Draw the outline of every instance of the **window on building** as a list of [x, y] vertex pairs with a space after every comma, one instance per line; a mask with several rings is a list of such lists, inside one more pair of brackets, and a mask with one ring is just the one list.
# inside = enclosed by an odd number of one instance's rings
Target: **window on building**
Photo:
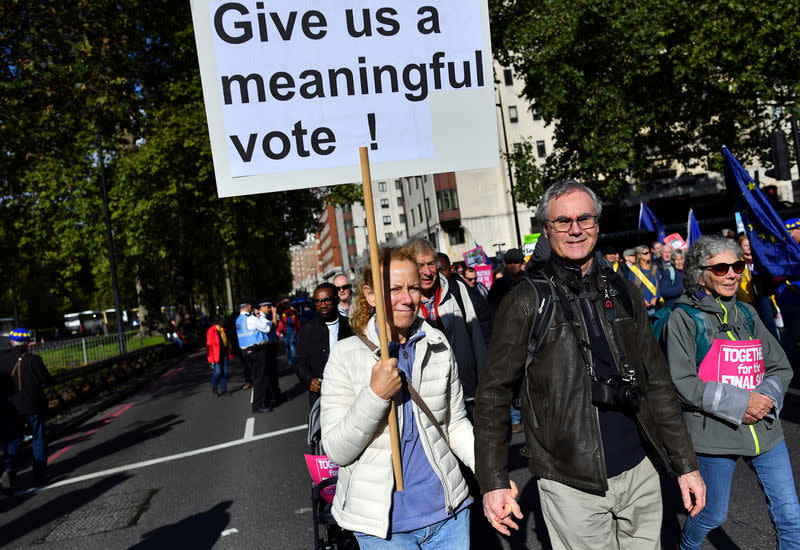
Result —
[[346, 240], [347, 246], [354, 246], [356, 245], [356, 241], [354, 236], [349, 236], [351, 237], [347, 237]]
[[402, 207], [403, 205], [403, 197], [401, 196], [399, 197], [397, 197], [397, 205]]
[[511, 69], [504, 69], [503, 72], [505, 85], [509, 86], [513, 85], [513, 74]]
[[350, 264], [352, 265], [356, 263], [357, 259], [357, 255], [353, 253], [352, 253], [348, 255], [349, 261]]
[[400, 179], [396, 179], [395, 182], [395, 189], [401, 191], [402, 191], [402, 180]]
[[415, 189], [419, 189], [419, 186], [422, 181], [422, 180], [421, 176], [416, 176], [415, 179]]
[[429, 218], [431, 217], [431, 213], [430, 200], [431, 199], [427, 198], [425, 200], [425, 207], [426, 217]]
[[455, 189], [446, 189], [437, 192], [436, 196], [437, 200], [437, 207], [438, 211], [457, 209], [459, 208], [458, 204], [457, 193]]
[[401, 224], [405, 224], [406, 222], [406, 215], [404, 214], [399, 214], [399, 221]]
[[387, 188], [386, 182], [378, 182], [378, 188], [379, 192], [386, 192]]
[[385, 236], [385, 241], [388, 241], [392, 239], [393, 235], [393, 233], [389, 232], [387, 233], [385, 233], [384, 238]]
[[515, 106], [509, 106], [508, 109], [509, 121], [512, 123], [517, 123], [518, 121], [518, 114], [517, 107]]
[[411, 178], [407, 179], [408, 195], [410, 195], [412, 191], [411, 184]]
[[537, 150], [537, 154], [539, 158], [544, 158], [547, 156], [546, 151], [545, 142], [542, 140], [538, 140], [536, 143]]
[[416, 219], [415, 212], [412, 208], [411, 212], [412, 218], [412, 226], [416, 225]]
[[350, 212], [351, 210], [352, 209], [350, 204], [346, 204], [341, 207], [343, 212]]
[[354, 226], [353, 221], [352, 219], [348, 219], [344, 220], [344, 227], [346, 230], [353, 229]]
[[540, 121], [542, 118], [538, 110], [539, 109], [533, 108], [532, 110], [533, 120], [536, 121]]
[[465, 232], [463, 227], [459, 227], [456, 231], [448, 232], [448, 236], [450, 245], [456, 245], [465, 243]]
[[420, 205], [418, 205], [418, 216], [421, 223], [423, 219], [422, 214], [422, 206]]
[[391, 216], [383, 216], [383, 224], [386, 225], [391, 225]]
[[380, 200], [381, 208], [385, 208], [388, 209], [389, 207], [389, 199], [385, 198], [384, 198]]

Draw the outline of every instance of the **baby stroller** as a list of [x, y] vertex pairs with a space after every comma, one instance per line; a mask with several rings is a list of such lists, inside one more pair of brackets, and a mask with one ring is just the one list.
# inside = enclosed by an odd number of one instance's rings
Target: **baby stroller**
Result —
[[[314, 484], [312, 480], [312, 516], [314, 532], [315, 550], [357, 550], [359, 546], [352, 532], [339, 527], [331, 513], [331, 504], [325, 500], [324, 494], [328, 492], [332, 493], [331, 488], [335, 489], [337, 477], [333, 476]], [[325, 455], [321, 440], [320, 409], [320, 401], [318, 398], [309, 412], [307, 441], [310, 447], [312, 455]]]

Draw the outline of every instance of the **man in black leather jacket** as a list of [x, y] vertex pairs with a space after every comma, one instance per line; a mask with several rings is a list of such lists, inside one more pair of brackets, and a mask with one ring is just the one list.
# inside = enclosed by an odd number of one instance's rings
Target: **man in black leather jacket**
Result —
[[[705, 504], [705, 488], [674, 391], [665, 359], [651, 333], [648, 318], [637, 290], [594, 255], [601, 204], [592, 191], [571, 179], [550, 186], [537, 209], [553, 253], [540, 271], [547, 280], [548, 295], [539, 295], [538, 286], [522, 281], [502, 301], [495, 321], [488, 357], [478, 383], [475, 418], [476, 472], [483, 493], [484, 513], [492, 525], [504, 535], [517, 526], [512, 516], [523, 518], [507, 475], [508, 409], [515, 387], [519, 386], [530, 471], [537, 477], [542, 509], [553, 548], [608, 548], [612, 539], [621, 548], [659, 548], [662, 511], [659, 478], [649, 457], [659, 461], [678, 478], [685, 508], [694, 516]], [[551, 310], [552, 317], [527, 370], [525, 366], [531, 328], [537, 315]]]

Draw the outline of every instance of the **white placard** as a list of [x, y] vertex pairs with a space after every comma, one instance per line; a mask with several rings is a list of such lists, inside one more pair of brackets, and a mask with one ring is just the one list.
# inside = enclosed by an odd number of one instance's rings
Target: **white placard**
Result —
[[242, 195], [360, 181], [358, 147], [369, 146], [372, 177], [376, 179], [488, 167], [499, 163], [487, 0], [445, 0], [407, 1], [356, 0], [331, 2], [312, 0], [276, 0], [256, 1], [192, 0], [192, 11], [219, 196]]

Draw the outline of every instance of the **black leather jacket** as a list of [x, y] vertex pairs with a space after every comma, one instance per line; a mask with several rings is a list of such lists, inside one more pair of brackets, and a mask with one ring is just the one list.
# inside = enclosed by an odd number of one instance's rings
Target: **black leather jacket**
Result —
[[[495, 321], [487, 359], [482, 370], [476, 395], [475, 423], [476, 471], [482, 492], [509, 487], [507, 464], [508, 411], [515, 385], [521, 383], [520, 393], [527, 446], [523, 453], [529, 460], [529, 468], [535, 476], [556, 481], [585, 491], [602, 492], [608, 488], [597, 409], [591, 402], [591, 382], [574, 333], [565, 318], [560, 302], [556, 301], [552, 321], [526, 377], [522, 379], [531, 324], [542, 301], [531, 284], [522, 281], [504, 298]], [[675, 475], [682, 475], [698, 469], [696, 457], [684, 423], [665, 359], [652, 334], [641, 295], [634, 286], [617, 275], [596, 256], [594, 266], [589, 275], [591, 288], [596, 294], [594, 304], [617, 368], [625, 362], [635, 374], [635, 384], [645, 389], [646, 399], [636, 415], [636, 421], [649, 454], [654, 455]], [[577, 297], [581, 292], [580, 270], [561, 265], [551, 259], [544, 265], [543, 272], [566, 297]], [[578, 300], [569, 299], [579, 336], [587, 343], [588, 338]], [[605, 287], [609, 290], [614, 312], [613, 329], [605, 314]]]

